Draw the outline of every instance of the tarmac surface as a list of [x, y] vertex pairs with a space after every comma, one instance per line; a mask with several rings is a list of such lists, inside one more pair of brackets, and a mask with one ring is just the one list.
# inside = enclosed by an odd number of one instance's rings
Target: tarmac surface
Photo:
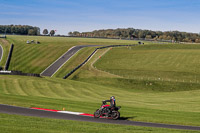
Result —
[[1, 45], [0, 46], [0, 63], [3, 55], [3, 49]]
[[0, 104], [0, 113], [13, 114], [26, 116], [30, 116], [48, 118], [59, 119], [70, 120], [83, 121], [99, 123], [117, 124], [124, 125], [140, 126], [149, 127], [167, 128], [174, 129], [193, 130], [200, 130], [200, 127], [196, 126], [185, 126], [179, 125], [161, 124], [157, 123], [139, 122], [125, 120], [128, 118], [122, 118], [119, 120], [114, 120], [102, 118], [95, 118], [87, 116], [83, 116], [68, 114], [61, 113], [48, 111], [32, 109], [28, 108], [20, 107], [13, 106]]
[[47, 76], [52, 77], [54, 73], [56, 73], [65, 63], [66, 62], [76, 53], [81, 49], [85, 47], [91, 47], [100, 46], [98, 45], [82, 45], [78, 46], [75, 46], [70, 49], [59, 58], [53, 63], [48, 67], [41, 73], [41, 76]]

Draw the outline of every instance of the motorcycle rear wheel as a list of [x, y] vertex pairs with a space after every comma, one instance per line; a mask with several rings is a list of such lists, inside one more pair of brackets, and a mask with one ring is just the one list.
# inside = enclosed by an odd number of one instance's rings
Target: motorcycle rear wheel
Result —
[[112, 115], [111, 116], [113, 120], [115, 120], [119, 118], [120, 116], [120, 112], [116, 111], [112, 111]]

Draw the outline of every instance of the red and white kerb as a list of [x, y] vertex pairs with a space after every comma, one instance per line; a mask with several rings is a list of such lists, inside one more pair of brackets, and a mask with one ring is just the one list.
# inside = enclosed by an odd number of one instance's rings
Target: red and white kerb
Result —
[[48, 109], [33, 107], [30, 108], [33, 109], [41, 110], [54, 112], [63, 113], [76, 115], [89, 116], [93, 117], [95, 115], [91, 114], [90, 114], [78, 112], [64, 111], [58, 110]]

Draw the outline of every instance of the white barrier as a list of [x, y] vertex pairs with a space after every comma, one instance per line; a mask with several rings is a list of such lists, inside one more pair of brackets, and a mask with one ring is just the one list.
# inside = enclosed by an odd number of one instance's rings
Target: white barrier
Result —
[[0, 73], [6, 73], [10, 74], [12, 72], [10, 71], [6, 71], [2, 70], [1, 72], [0, 70]]

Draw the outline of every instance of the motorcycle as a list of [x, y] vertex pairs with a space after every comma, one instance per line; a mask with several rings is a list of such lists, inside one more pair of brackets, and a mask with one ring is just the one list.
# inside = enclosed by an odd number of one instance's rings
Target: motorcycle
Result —
[[110, 105], [106, 105], [103, 103], [100, 108], [95, 111], [97, 112], [94, 112], [94, 118], [98, 118], [101, 117], [106, 118], [110, 118], [114, 120], [118, 119], [120, 116], [120, 112], [118, 111], [121, 107], [120, 106], [116, 107], [111, 107]]

